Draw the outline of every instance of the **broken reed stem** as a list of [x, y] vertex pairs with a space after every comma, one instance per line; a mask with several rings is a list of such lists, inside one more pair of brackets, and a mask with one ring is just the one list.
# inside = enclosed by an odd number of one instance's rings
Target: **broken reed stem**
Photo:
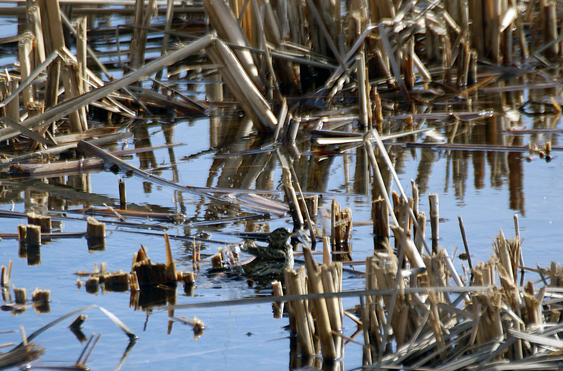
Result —
[[432, 237], [432, 253], [438, 253], [439, 244], [438, 239], [439, 241], [439, 203], [437, 194], [429, 194], [430, 216]]
[[387, 205], [384, 200], [380, 196], [380, 198], [372, 202], [372, 219], [373, 223], [374, 245], [374, 250], [379, 250], [386, 251], [391, 254], [393, 252], [389, 244], [390, 231], [389, 230], [389, 214], [388, 210]]
[[[35, 68], [34, 57], [34, 51], [33, 46], [35, 37], [29, 32], [25, 32], [19, 42], [19, 56], [21, 79], [22, 81], [29, 77], [31, 73]], [[34, 102], [34, 92], [35, 88], [32, 84], [28, 86], [23, 89], [23, 106], [25, 110], [30, 104]]]
[[288, 202], [291, 215], [293, 219], [294, 227], [295, 229], [299, 229], [303, 227], [304, 223], [303, 216], [301, 212], [299, 202], [292, 184], [292, 179], [290, 169], [287, 167], [282, 167], [282, 180], [284, 189]]
[[356, 59], [356, 71], [357, 75], [358, 95], [360, 125], [371, 129], [371, 124], [370, 115], [371, 111], [369, 109], [370, 105], [369, 98], [369, 80], [367, 76], [364, 53], [360, 52]]
[[351, 245], [349, 241], [352, 229], [352, 217], [350, 208], [346, 208], [345, 210], [341, 210], [340, 204], [337, 203], [335, 199], [332, 200], [331, 215], [331, 225], [332, 249], [333, 253], [339, 254], [335, 258], [335, 260], [346, 261], [352, 261], [351, 249]]
[[11, 279], [12, 265], [13, 264], [12, 260], [10, 260], [7, 269], [3, 264], [1, 268], [0, 281], [0, 287], [9, 288]]
[[120, 209], [123, 210], [127, 210], [126, 188], [126, 185], [125, 181], [121, 178], [119, 178], [119, 184], [118, 184], [120, 203]]
[[[281, 319], [283, 316], [283, 301], [277, 301], [273, 303], [272, 303], [274, 315], [275, 320], [276, 319]], [[273, 296], [279, 297], [283, 297], [283, 288], [281, 282], [280, 282], [276, 280], [271, 283], [272, 285]]]
[[460, 224], [460, 229], [465, 250], [466, 257], [469, 265], [470, 270], [472, 275], [474, 270], [468, 245], [464, 226], [461, 216], [458, 216], [459, 226]]

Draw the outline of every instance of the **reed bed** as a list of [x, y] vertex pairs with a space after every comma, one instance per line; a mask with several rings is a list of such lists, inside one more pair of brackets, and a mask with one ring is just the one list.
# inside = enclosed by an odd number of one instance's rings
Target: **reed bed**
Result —
[[[552, 152], [563, 149], [548, 142], [524, 145], [517, 139], [506, 145], [473, 145], [455, 142], [463, 130], [479, 120], [494, 124], [510, 105], [532, 114], [551, 112], [560, 114], [563, 101], [555, 92], [561, 85], [554, 70], [563, 52], [560, 3], [555, 1], [416, 1], [360, 0], [344, 3], [314, 0], [245, 1], [206, 0], [194, 3], [149, 0], [88, 2], [77, 0], [17, 1], [19, 7], [0, 7], [0, 16], [18, 17], [18, 34], [0, 39], [0, 43], [17, 51], [17, 62], [0, 72], [0, 173], [5, 177], [39, 178], [73, 173], [83, 192], [77, 198], [90, 193], [83, 172], [103, 168], [200, 197], [213, 205], [229, 205], [242, 212], [236, 219], [199, 221], [199, 225], [290, 216], [296, 230], [308, 231], [310, 247], [303, 247], [304, 267], [284, 271], [284, 283], [274, 283], [275, 298], [265, 298], [276, 304], [279, 318], [285, 306], [301, 359], [320, 356], [327, 362], [341, 359], [347, 340], [342, 331], [344, 314], [354, 319], [362, 333], [363, 364], [366, 368], [443, 369], [558, 368], [560, 359], [562, 268], [555, 263], [548, 269], [535, 269], [546, 285], [539, 288], [524, 283], [525, 271], [517, 219], [514, 238], [506, 238], [502, 230], [495, 239], [491, 260], [473, 264], [461, 217], [459, 221], [469, 268], [459, 275], [447, 251], [440, 246], [438, 194], [429, 194], [427, 214], [419, 208], [419, 190], [413, 180], [412, 195], [406, 195], [384, 142], [401, 141], [408, 148], [520, 152], [550, 160]], [[265, 159], [276, 155], [282, 166], [283, 202], [270, 198], [275, 191], [247, 191], [260, 174], [247, 171], [238, 188], [184, 186], [129, 164], [122, 158], [134, 152], [101, 149], [130, 137], [136, 121], [209, 116], [211, 139], [215, 147], [232, 138], [227, 129], [243, 136], [253, 131], [267, 140], [259, 155]], [[354, 264], [351, 247], [352, 211], [333, 200], [330, 211], [318, 208], [318, 195], [306, 194], [301, 187], [300, 142], [306, 140], [314, 151], [341, 153], [357, 148], [363, 153], [356, 166], [363, 168], [364, 182], [358, 182], [358, 193], [372, 195], [373, 254], [359, 264], [365, 265], [365, 291], [342, 292], [343, 264]], [[93, 270], [85, 284], [87, 292], [131, 290], [131, 307], [146, 309], [138, 297], [149, 286], [185, 284], [185, 291], [192, 296], [201, 262], [195, 236], [165, 235], [166, 263], [152, 263], [143, 246], [135, 256], [130, 273]], [[92, 250], [105, 250], [106, 226], [91, 215], [119, 224], [163, 232], [154, 222], [184, 224], [185, 215], [131, 210], [122, 178], [117, 202], [92, 195], [92, 203], [107, 207], [70, 210], [88, 219], [85, 235]], [[39, 265], [42, 240], [65, 236], [54, 229], [50, 216], [28, 214], [28, 225], [19, 227], [17, 237], [29, 261]], [[177, 272], [169, 238], [187, 239], [193, 245], [193, 272]], [[203, 335], [203, 322], [173, 315], [180, 308], [174, 295], [166, 296], [170, 319], [193, 326], [196, 338]], [[32, 301], [37, 312], [49, 312], [49, 290], [35, 290]], [[221, 251], [210, 259], [215, 270], [231, 266], [237, 259]], [[435, 136], [432, 127], [452, 122], [439, 142], [421, 143], [418, 138]], [[235, 111], [245, 119], [226, 129], [219, 125], [217, 118]], [[185, 94], [190, 81], [206, 82], [205, 94]], [[25, 309], [25, 289], [14, 289], [16, 305], [8, 310]], [[226, 160], [233, 171], [249, 166], [234, 153]], [[31, 342], [22, 361], [39, 357], [41, 350]], [[323, 243], [323, 264], [319, 266], [313, 256], [317, 240]], [[345, 311], [341, 299], [346, 296], [358, 297], [358, 306]], [[10, 287], [11, 265], [2, 267], [2, 287]], [[310, 178], [322, 178], [323, 164], [316, 163]], [[487, 98], [504, 93], [501, 104], [487, 103]], [[109, 24], [114, 15], [125, 21], [115, 28]], [[125, 219], [149, 219], [145, 224]], [[515, 129], [514, 136], [530, 132]], [[393, 181], [398, 191], [389, 192]]]

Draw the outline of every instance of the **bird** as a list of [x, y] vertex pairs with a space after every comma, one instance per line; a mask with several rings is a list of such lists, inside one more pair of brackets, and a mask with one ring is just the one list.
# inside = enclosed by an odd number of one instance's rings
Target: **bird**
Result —
[[273, 231], [268, 238], [269, 241], [268, 246], [258, 246], [253, 241], [245, 244], [243, 251], [244, 251], [254, 256], [254, 259], [247, 263], [242, 265], [245, 274], [250, 278], [262, 279], [272, 277], [280, 278], [285, 268], [293, 270], [294, 262], [293, 247], [290, 242], [292, 237], [295, 235], [285, 228], [281, 227]]

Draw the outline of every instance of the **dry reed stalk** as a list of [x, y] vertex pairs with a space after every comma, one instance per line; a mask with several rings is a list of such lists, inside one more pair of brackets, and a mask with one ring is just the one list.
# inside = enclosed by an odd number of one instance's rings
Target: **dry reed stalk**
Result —
[[[273, 303], [272, 304], [273, 311], [274, 317], [275, 319], [279, 319], [283, 318], [283, 313], [284, 303], [281, 301], [277, 301]], [[271, 283], [272, 285], [272, 295], [278, 297], [283, 297], [283, 290], [282, 283], [276, 280]]]
[[87, 72], [87, 52], [88, 46], [87, 41], [87, 17], [79, 17], [76, 22], [76, 30], [77, 36], [76, 47], [77, 51], [76, 58], [78, 62], [78, 81], [80, 95], [90, 90], [90, 85], [88, 81]]
[[416, 220], [418, 227], [414, 229], [414, 243], [421, 256], [424, 250], [425, 238], [426, 220], [426, 216], [424, 212], [419, 212]]
[[[334, 343], [332, 334], [330, 320], [326, 300], [324, 299], [313, 300], [313, 312], [317, 325], [316, 327], [321, 344], [323, 359], [329, 360], [333, 360], [338, 357], [337, 350]], [[305, 260], [305, 265], [307, 269], [308, 284], [309, 292], [319, 294], [324, 292], [317, 263], [315, 261], [309, 248], [303, 248], [303, 252]]]
[[220, 40], [216, 40], [214, 44], [206, 49], [209, 56], [214, 63], [219, 64], [223, 66], [220, 70], [222, 76], [230, 90], [235, 96], [247, 115], [251, 118], [253, 123], [257, 130], [264, 132], [274, 132], [277, 124], [277, 119], [271, 110], [269, 103], [264, 98], [239, 61], [227, 44]]
[[371, 111], [369, 108], [371, 105], [369, 97], [369, 80], [365, 63], [365, 57], [363, 52], [360, 52], [356, 59], [357, 84], [358, 86], [359, 110], [360, 124], [363, 126], [371, 129]]
[[60, 77], [61, 63], [60, 58], [57, 58], [54, 62], [48, 65], [47, 70], [47, 80], [45, 90], [45, 98], [44, 100], [46, 108], [50, 108], [56, 106], [58, 103]]
[[[438, 252], [431, 255], [422, 255], [428, 272], [419, 276], [419, 285], [422, 287], [432, 288], [444, 286], [445, 282], [447, 287], [448, 279], [444, 256], [444, 250], [440, 249]], [[446, 296], [441, 292], [436, 292], [435, 295], [437, 299], [440, 303], [446, 303]]]
[[[18, 54], [20, 65], [21, 81], [27, 79], [35, 68], [35, 63], [34, 56], [35, 52], [34, 47], [34, 38], [33, 34], [29, 32], [25, 32], [19, 42], [18, 49], [19, 53]], [[23, 105], [25, 109], [35, 100], [35, 90], [34, 86], [30, 85], [23, 88]]]
[[363, 331], [364, 342], [363, 351], [363, 365], [372, 365], [374, 356], [372, 353], [372, 348], [370, 336], [370, 331], [368, 331], [368, 324], [369, 320], [368, 305], [373, 303], [366, 303], [364, 297], [360, 296], [361, 319], [361, 323]]
[[381, 98], [379, 94], [375, 85], [374, 84], [372, 88], [374, 108], [373, 109], [373, 114], [374, 120], [377, 125], [377, 131], [381, 131], [380, 127], [383, 122], [383, 118], [382, 105]]
[[[206, 47], [214, 40], [214, 36], [207, 35], [187, 45], [176, 51], [154, 61], [146, 65], [142, 68], [104, 86], [93, 90], [80, 96], [62, 103], [40, 115], [28, 119], [21, 123], [23, 127], [30, 128], [39, 125], [44, 126], [48, 125], [72, 112], [97, 100], [105, 97], [110, 93], [127, 86], [133, 83], [144, 79], [161, 69], [187, 57]], [[0, 140], [5, 140], [18, 135], [11, 129], [0, 129]], [[48, 107], [47, 101], [46, 106]]]
[[443, 325], [440, 319], [440, 315], [438, 311], [438, 303], [440, 303], [440, 299], [437, 297], [436, 293], [432, 291], [428, 291], [428, 297], [427, 301], [430, 305], [430, 321], [431, 327], [435, 337], [437, 345], [442, 361], [446, 361], [446, 355], [444, 352], [446, 345], [444, 340], [443, 331], [442, 332]]
[[[501, 284], [505, 292], [505, 296], [504, 301], [516, 315], [518, 319], [522, 318], [521, 307], [522, 309], [522, 300], [515, 281], [511, 281], [511, 277], [507, 273], [505, 269], [500, 264], [499, 269], [499, 276]], [[512, 356], [514, 360], [518, 360], [523, 359], [523, 354], [522, 341], [518, 339], [512, 348]], [[513, 321], [513, 328], [518, 331], [524, 330], [524, 324], [519, 321]]]
[[42, 1], [38, 1], [39, 9], [40, 7], [41, 22], [43, 36], [45, 39], [45, 51], [46, 55], [50, 54], [55, 51], [61, 49], [65, 44], [61, 18], [59, 0], [44, 0]]
[[118, 186], [120, 203], [120, 209], [125, 210], [127, 210], [127, 204], [126, 189], [126, 185], [125, 181], [121, 178], [119, 178]]
[[402, 62], [403, 74], [405, 82], [406, 88], [409, 90], [413, 90], [415, 83], [414, 60], [414, 39], [410, 37], [402, 48]]
[[292, 179], [290, 170], [286, 167], [283, 167], [282, 172], [282, 180], [285, 193], [289, 206], [290, 213], [293, 219], [294, 228], [298, 229], [302, 228], [304, 224], [303, 215], [300, 208], [299, 202], [292, 184]]
[[[366, 304], [362, 308], [362, 317], [364, 325], [366, 344], [370, 344], [374, 347], [373, 352], [370, 352], [370, 358], [376, 358], [378, 350], [381, 348], [382, 344], [381, 329], [384, 328], [386, 323], [383, 311], [382, 297], [380, 296], [370, 295], [372, 296], [366, 296]], [[378, 289], [377, 276], [376, 278], [375, 270], [377, 267], [377, 256], [371, 256], [366, 259], [366, 290], [374, 290]]]
[[38, 344], [25, 342], [25, 343], [20, 346], [16, 347], [8, 352], [0, 354], [0, 368], [4, 369], [8, 369], [14, 367], [31, 362], [38, 359], [44, 353], [44, 349], [40, 348]]
[[[5, 112], [5, 116], [9, 119], [16, 123], [20, 123], [20, 112], [19, 108], [20, 104], [19, 94], [7, 104]], [[8, 80], [8, 95], [13, 96], [18, 89], [19, 85], [18, 81], [12, 78], [12, 79]]]
[[556, 262], [552, 262], [551, 265], [549, 272], [550, 282], [550, 287], [562, 287], [563, 285], [563, 270], [560, 265], [555, 263]]
[[374, 249], [386, 251], [391, 255], [394, 251], [390, 248], [389, 241], [390, 232], [389, 231], [389, 221], [387, 205], [381, 197], [380, 198], [372, 202], [372, 219], [373, 223], [374, 243]]
[[558, 36], [558, 31], [557, 9], [556, 10], [557, 5], [556, 1], [550, 0], [539, 1], [542, 8], [543, 22], [542, 21], [544, 41], [546, 44], [551, 43], [553, 44], [546, 50], [546, 55], [551, 58], [557, 57], [559, 54], [559, 43], [557, 42]]
[[[341, 263], [337, 262], [329, 265], [322, 264], [320, 273], [322, 281], [323, 289], [325, 293], [333, 293], [340, 292], [339, 287], [341, 287], [341, 278], [342, 280], [341, 272], [342, 268]], [[338, 332], [342, 331], [342, 321], [341, 302], [339, 302], [339, 298], [334, 297], [326, 300], [327, 308], [331, 326], [331, 330]]]
[[[314, 327], [311, 327], [313, 323], [310, 319], [310, 315], [308, 312], [307, 306], [304, 300], [297, 300], [289, 302], [290, 314], [293, 314], [292, 318], [295, 324], [295, 330], [298, 336], [299, 341], [301, 345], [301, 354], [304, 356], [311, 356], [315, 354], [313, 335], [314, 331]], [[288, 295], [303, 295], [307, 293], [307, 290], [305, 280], [305, 269], [302, 267], [297, 270], [288, 270], [284, 271], [284, 275], [287, 285]]]
[[231, 10], [224, 0], [206, 0], [202, 3], [209, 18], [210, 23], [217, 32], [218, 36], [232, 44], [242, 47], [234, 50], [236, 56], [242, 67], [255, 86], [260, 92], [264, 91], [265, 87], [264, 83], [260, 77], [259, 72], [252, 55], [248, 49], [249, 45], [245, 36], [238, 24]]
[[130, 61], [131, 67], [135, 70], [139, 69], [140, 67], [144, 65], [145, 58], [145, 54], [148, 32], [152, 18], [158, 14], [158, 11], [155, 0], [148, 0], [148, 4], [144, 7], [144, 0], [136, 1], [136, 7], [141, 9], [136, 9], [134, 22], [135, 28], [131, 42], [130, 55]]
[[28, 31], [34, 35], [35, 40], [35, 57], [36, 63], [42, 63], [45, 61], [46, 57], [44, 42], [43, 32], [41, 24], [40, 8], [37, 5], [36, 1], [31, 1], [27, 0], [26, 4]]
[[495, 252], [499, 259], [502, 266], [507, 270], [507, 274], [513, 279], [514, 284], [518, 284], [518, 270], [521, 257], [521, 248], [520, 244], [521, 242], [518, 237], [514, 239], [507, 240], [501, 230], [499, 235], [496, 240], [493, 246]]
[[[69, 59], [65, 59], [61, 69], [61, 76], [65, 90], [65, 101], [71, 100], [73, 98], [82, 96], [82, 80], [80, 77], [79, 64]], [[86, 115], [85, 107], [81, 107], [76, 110], [69, 113], [70, 124], [72, 133], [79, 133], [88, 130], [88, 125]]]
[[178, 276], [177, 274], [175, 261], [174, 261], [170, 244], [169, 236], [166, 232], [164, 235], [165, 240], [166, 256], [166, 263], [167, 281], [171, 282], [176, 281]]
[[[167, 54], [169, 45], [170, 36], [172, 29], [172, 23], [174, 15], [174, 0], [167, 0], [166, 9], [165, 21], [164, 34], [162, 41], [161, 57]], [[160, 85], [156, 82], [162, 80], [163, 69], [157, 72], [153, 86], [153, 90], [158, 90]]]
[[439, 203], [437, 194], [430, 194], [429, 196], [430, 216], [432, 236], [432, 249], [433, 253], [438, 253], [439, 243]]

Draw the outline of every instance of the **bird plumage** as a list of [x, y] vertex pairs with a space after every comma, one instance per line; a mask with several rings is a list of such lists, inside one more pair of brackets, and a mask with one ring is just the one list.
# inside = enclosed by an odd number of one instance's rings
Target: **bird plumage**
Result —
[[244, 250], [255, 257], [252, 261], [242, 266], [246, 274], [252, 277], [259, 278], [271, 276], [280, 276], [285, 268], [292, 269], [294, 265], [293, 248], [290, 242], [292, 235], [286, 228], [278, 228], [271, 233], [269, 237], [269, 242], [268, 246], [259, 246], [252, 242], [245, 244]]

